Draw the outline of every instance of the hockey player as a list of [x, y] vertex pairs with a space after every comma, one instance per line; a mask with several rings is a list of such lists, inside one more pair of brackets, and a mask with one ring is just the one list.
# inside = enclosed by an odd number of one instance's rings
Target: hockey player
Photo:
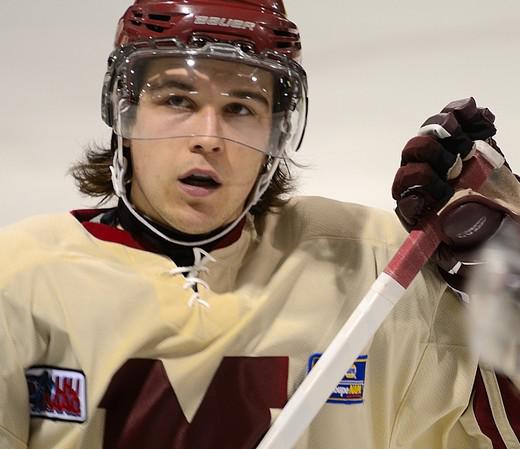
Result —
[[[94, 149], [72, 171], [82, 191], [95, 196], [120, 198], [116, 207], [33, 218], [1, 231], [0, 282], [0, 448], [106, 449], [211, 448], [253, 449], [406, 235], [392, 214], [320, 198], [285, 198], [291, 184], [291, 156], [301, 143], [307, 114], [307, 77], [298, 62], [301, 47], [297, 27], [288, 20], [281, 0], [137, 0], [121, 18], [103, 89], [103, 119], [114, 130], [110, 149]], [[510, 381], [478, 367], [478, 355], [470, 351], [465, 327], [464, 306], [433, 265], [426, 267], [352, 367], [345, 367], [345, 375], [299, 443], [298, 449], [368, 448], [491, 448], [519, 446], [518, 398]], [[494, 173], [480, 194], [465, 192], [454, 195], [447, 178], [456, 178], [472, 150], [472, 141], [494, 135], [493, 117], [470, 100], [453, 104], [429, 122], [449, 131], [449, 139], [414, 138], [407, 144], [393, 188], [400, 217], [407, 227], [420, 226], [422, 216], [451, 202], [442, 216], [447, 246], [439, 260], [448, 281], [461, 281], [465, 259], [458, 249], [475, 247], [491, 236], [504, 218], [520, 212], [520, 186], [506, 166]]]

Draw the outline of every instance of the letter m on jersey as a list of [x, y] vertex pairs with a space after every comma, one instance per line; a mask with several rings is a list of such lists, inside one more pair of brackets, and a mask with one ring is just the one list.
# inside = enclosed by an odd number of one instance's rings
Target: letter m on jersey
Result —
[[270, 408], [282, 408], [287, 401], [288, 357], [226, 357], [221, 362], [191, 423], [187, 421], [161, 360], [133, 359], [126, 362], [114, 376], [100, 405], [106, 412], [104, 449], [228, 449], [254, 449], [268, 429], [271, 421]]

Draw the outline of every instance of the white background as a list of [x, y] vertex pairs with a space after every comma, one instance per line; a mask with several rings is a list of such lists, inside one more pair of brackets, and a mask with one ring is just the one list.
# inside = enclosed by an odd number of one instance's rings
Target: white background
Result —
[[[306, 139], [298, 159], [310, 167], [301, 173], [300, 193], [327, 196], [389, 209], [393, 207], [390, 188], [402, 146], [428, 116], [438, 112], [448, 101], [474, 95], [479, 104], [487, 106], [497, 115], [498, 139], [512, 166], [520, 172], [520, 153], [517, 148], [516, 135], [520, 118], [520, 2], [516, 0], [442, 0], [435, 2], [412, 0], [389, 1], [303, 0], [285, 0], [289, 15], [300, 27], [304, 49], [304, 64], [309, 76], [311, 106]], [[83, 146], [93, 141], [106, 142], [110, 133], [100, 118], [100, 95], [106, 59], [111, 49], [117, 20], [128, 5], [127, 0], [56, 0], [38, 1], [2, 0], [0, 83], [2, 94], [0, 105], [0, 226], [29, 215], [69, 210], [94, 204], [92, 200], [80, 197], [66, 172], [70, 164], [80, 156]]]

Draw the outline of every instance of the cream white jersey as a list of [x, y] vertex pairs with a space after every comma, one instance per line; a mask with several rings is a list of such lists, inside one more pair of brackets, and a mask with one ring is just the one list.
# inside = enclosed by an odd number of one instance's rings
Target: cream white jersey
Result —
[[[0, 355], [0, 447], [42, 449], [253, 449], [281, 409], [406, 236], [390, 213], [319, 198], [295, 198], [280, 210], [255, 221], [250, 216], [237, 242], [213, 252], [187, 271], [164, 256], [97, 238], [70, 214], [36, 217], [7, 228], [0, 232]], [[488, 416], [509, 448], [520, 447], [509, 406], [502, 401], [500, 380], [490, 371], [479, 373], [477, 356], [468, 348], [464, 307], [435, 272], [435, 267], [426, 266], [352, 367], [346, 367], [345, 375], [298, 444], [296, 449], [340, 449], [354, 447], [369, 449], [490, 449], [496, 447], [478, 416]], [[483, 392], [489, 411], [474, 406], [472, 401]], [[476, 377], [484, 389], [474, 387]]]

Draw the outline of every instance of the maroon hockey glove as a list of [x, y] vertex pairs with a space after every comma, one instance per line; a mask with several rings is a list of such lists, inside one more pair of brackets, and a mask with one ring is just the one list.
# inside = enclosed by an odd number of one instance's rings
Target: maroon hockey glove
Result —
[[[401, 165], [396, 174], [392, 188], [392, 195], [397, 202], [396, 213], [405, 227], [409, 230], [421, 226], [422, 218], [441, 209], [447, 203], [454, 193], [453, 184], [462, 171], [463, 161], [473, 156], [473, 141], [478, 140], [487, 140], [499, 153], [500, 151], [491, 137], [496, 133], [493, 114], [487, 108], [478, 108], [473, 98], [450, 102], [440, 113], [429, 118], [422, 126], [422, 131], [431, 131], [431, 135], [418, 136], [411, 139], [405, 146], [402, 153]], [[441, 272], [452, 287], [462, 291], [464, 282], [475, 263], [479, 263], [476, 256], [478, 247], [495, 233], [507, 212], [491, 202], [473, 199], [469, 202], [459, 201], [446, 209], [441, 215], [441, 228], [444, 234], [444, 242], [438, 250], [436, 257]]]
[[401, 165], [396, 174], [392, 188], [392, 196], [397, 202], [396, 212], [400, 219], [408, 230], [418, 226], [421, 218], [442, 208], [455, 192], [450, 181], [457, 178], [462, 171], [462, 161], [472, 156], [473, 140], [486, 140], [496, 133], [493, 114], [486, 108], [477, 108], [474, 98], [450, 102], [440, 113], [431, 117], [422, 125], [422, 129], [441, 130], [435, 134], [443, 134], [445, 138], [438, 138], [431, 135], [417, 136], [408, 141], [402, 152]]

